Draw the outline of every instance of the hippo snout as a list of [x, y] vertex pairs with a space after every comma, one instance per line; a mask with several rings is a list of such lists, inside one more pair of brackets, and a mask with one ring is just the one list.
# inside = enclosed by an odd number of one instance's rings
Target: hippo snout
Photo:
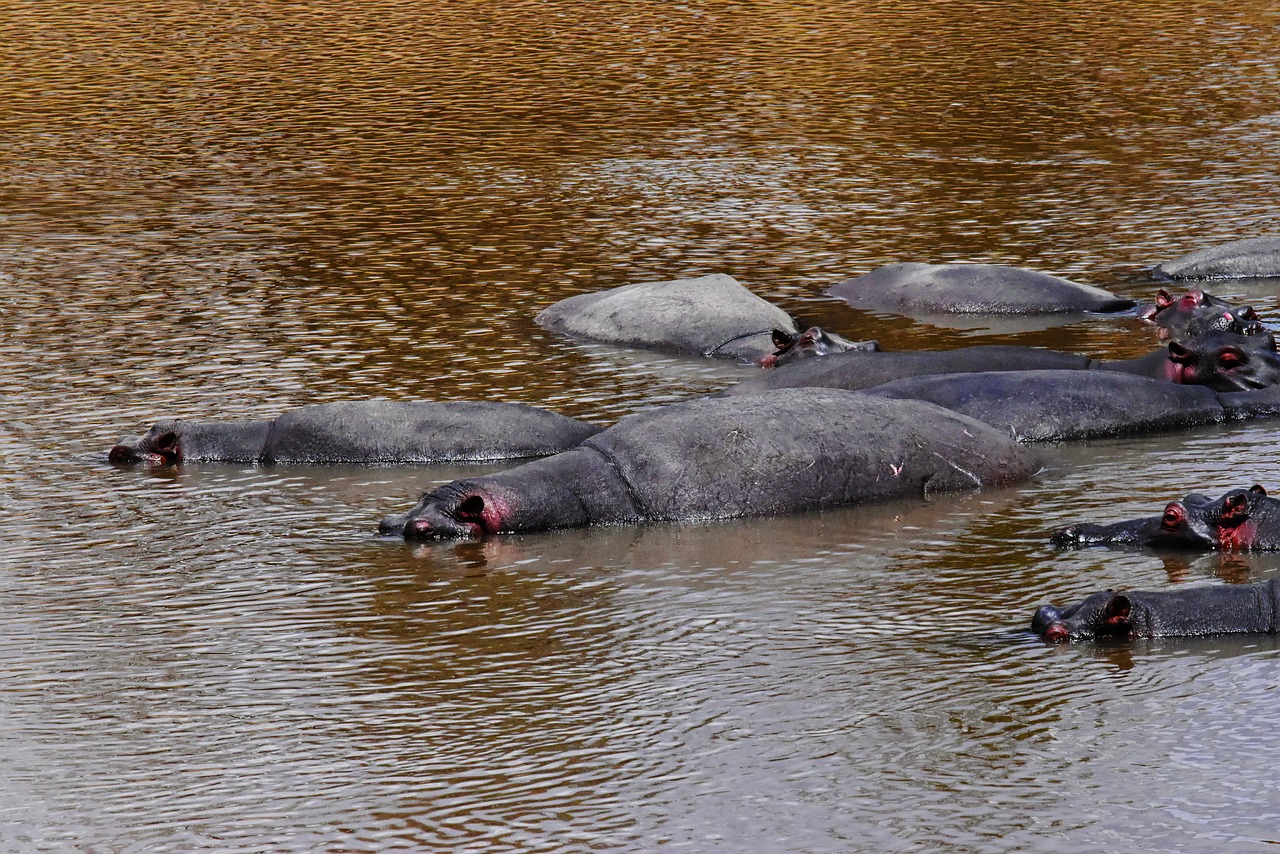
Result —
[[1082, 536], [1081, 529], [1077, 526], [1073, 525], [1061, 529], [1054, 532], [1050, 537], [1050, 543], [1055, 546], [1061, 548], [1079, 548], [1082, 544]]
[[1033, 615], [1031, 630], [1048, 642], [1060, 642], [1069, 639], [1070, 632], [1063, 619], [1063, 613], [1061, 609], [1051, 605], [1043, 605]]
[[408, 514], [391, 514], [382, 518], [379, 522], [379, 534], [385, 536], [403, 536], [408, 518]]

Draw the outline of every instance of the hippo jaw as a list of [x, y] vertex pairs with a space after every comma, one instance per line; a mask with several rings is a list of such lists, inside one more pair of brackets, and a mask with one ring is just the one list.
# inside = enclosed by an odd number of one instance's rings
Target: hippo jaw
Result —
[[[457, 489], [450, 485], [424, 495], [417, 505], [403, 518], [400, 530], [405, 540], [476, 539], [503, 530], [502, 502], [475, 489]], [[388, 527], [392, 527], [401, 519], [389, 517], [382, 522]]]
[[1266, 497], [1267, 493], [1260, 484], [1247, 489], [1232, 490], [1223, 496], [1217, 509], [1216, 528], [1218, 547], [1224, 551], [1247, 551], [1251, 549], [1258, 534], [1258, 525], [1251, 512], [1251, 500], [1256, 497]]

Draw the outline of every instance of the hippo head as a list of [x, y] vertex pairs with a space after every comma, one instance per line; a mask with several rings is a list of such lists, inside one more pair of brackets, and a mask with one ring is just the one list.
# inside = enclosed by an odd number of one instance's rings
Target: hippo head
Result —
[[1199, 289], [1192, 289], [1177, 299], [1162, 288], [1156, 293], [1155, 303], [1139, 310], [1138, 316], [1158, 326], [1158, 337], [1162, 340], [1179, 340], [1212, 331], [1226, 331], [1249, 335], [1266, 332], [1252, 306], [1234, 306]]
[[834, 334], [827, 333], [821, 327], [813, 326], [801, 333], [791, 333], [781, 329], [773, 329], [772, 340], [776, 350], [761, 360], [761, 365], [765, 367], [777, 367], [797, 360], [851, 350], [876, 351], [880, 349], [877, 341], [869, 341], [855, 342]]
[[1109, 590], [1093, 594], [1080, 602], [1065, 609], [1060, 609], [1052, 605], [1041, 606], [1034, 614], [1031, 629], [1044, 640], [1055, 643], [1096, 638], [1129, 639], [1134, 635], [1131, 621], [1132, 607], [1129, 597], [1124, 594]]
[[1213, 521], [1212, 498], [1194, 492], [1179, 500], [1169, 502], [1161, 515], [1108, 524], [1079, 523], [1056, 531], [1050, 536], [1050, 543], [1061, 548], [1080, 548], [1096, 545], [1137, 546], [1172, 549], [1207, 550], [1217, 548], [1218, 539]]
[[1229, 392], [1265, 388], [1280, 382], [1280, 356], [1277, 352], [1274, 335], [1259, 325], [1251, 334], [1227, 331], [1210, 331], [1192, 339], [1171, 342], [1168, 346], [1167, 378], [1178, 383], [1203, 385], [1216, 391]]
[[378, 526], [383, 535], [399, 535], [408, 540], [434, 540], [479, 538], [503, 529], [503, 502], [498, 498], [481, 490], [473, 483], [466, 481], [456, 481], [423, 495], [419, 501], [408, 513], [384, 517]]
[[1209, 507], [1209, 521], [1214, 526], [1218, 547], [1225, 551], [1245, 551], [1251, 548], [1258, 534], [1257, 507], [1267, 496], [1266, 490], [1259, 484], [1246, 489], [1232, 489]]
[[138, 463], [146, 463], [152, 465], [167, 465], [179, 463], [183, 457], [180, 436], [176, 422], [158, 422], [145, 435], [125, 438], [111, 449], [108, 456], [109, 463], [120, 465], [128, 465]]

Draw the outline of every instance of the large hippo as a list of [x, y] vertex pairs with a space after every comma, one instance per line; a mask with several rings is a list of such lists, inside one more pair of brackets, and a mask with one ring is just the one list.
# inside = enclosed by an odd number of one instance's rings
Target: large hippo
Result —
[[1280, 358], [1272, 334], [1245, 335], [1227, 332], [1212, 332], [1183, 341], [1177, 341], [1137, 359], [1106, 361], [1043, 349], [1003, 345], [987, 345], [943, 351], [867, 352], [847, 352], [792, 363], [743, 381], [723, 391], [725, 395], [755, 394], [772, 389], [812, 386], [861, 390], [908, 377], [936, 374], [957, 374], [991, 371], [1056, 370], [1099, 370], [1126, 373], [1184, 383], [1204, 384], [1219, 390], [1259, 388], [1280, 382]]
[[802, 333], [796, 334], [780, 329], [773, 330], [772, 341], [776, 350], [759, 361], [763, 367], [776, 367], [803, 359], [829, 355], [833, 353], [853, 351], [879, 351], [879, 344], [876, 340], [862, 341], [852, 341], [834, 333], [830, 333], [817, 326], [812, 326]]
[[1049, 370], [921, 376], [894, 381], [865, 391], [870, 396], [928, 401], [992, 425], [1023, 442], [1068, 441], [1166, 431], [1229, 421], [1280, 415], [1280, 386], [1260, 391], [1216, 392], [1205, 386], [1175, 384], [1136, 375], [1104, 371], [1057, 371]]
[[1275, 634], [1280, 630], [1280, 577], [1269, 581], [1242, 585], [1206, 585], [1166, 591], [1101, 591], [1064, 610], [1051, 605], [1041, 606], [1033, 616], [1031, 630], [1045, 640], [1052, 642], [1098, 639], [1124, 640], [1147, 637], [1175, 637], [1246, 633]]
[[1269, 497], [1261, 484], [1248, 488], [1233, 489], [1216, 499], [1196, 493], [1168, 503], [1160, 515], [1104, 524], [1081, 523], [1058, 530], [1049, 538], [1053, 544], [1065, 548], [1079, 548], [1094, 545], [1112, 545], [1195, 550], [1246, 551], [1272, 551], [1280, 549], [1280, 500]]
[[1184, 340], [1212, 331], [1231, 331], [1246, 335], [1265, 334], [1266, 330], [1252, 306], [1235, 306], [1200, 289], [1193, 289], [1176, 298], [1164, 289], [1159, 289], [1153, 303], [1140, 305], [1135, 313], [1140, 318], [1157, 326], [1159, 340]]
[[1235, 241], [1196, 251], [1158, 265], [1154, 269], [1155, 275], [1175, 279], [1200, 279], [1280, 277], [1280, 234]]
[[484, 402], [410, 402], [370, 400], [305, 406], [270, 420], [236, 421], [165, 420], [156, 423], [145, 435], [124, 439], [109, 451], [109, 460], [120, 465], [137, 462], [176, 463], [184, 460], [253, 463], [417, 463], [496, 460], [544, 456], [568, 449], [600, 431], [600, 427], [523, 404]]
[[775, 329], [794, 335], [800, 333], [796, 322], [786, 312], [752, 293], [729, 275], [717, 274], [694, 278], [633, 284], [598, 292], [577, 295], [558, 301], [538, 314], [534, 321], [546, 328], [590, 341], [676, 353], [758, 361], [775, 350], [771, 337]]
[[408, 514], [385, 517], [379, 529], [411, 539], [448, 539], [599, 524], [718, 518], [789, 513], [838, 505], [1014, 482], [1026, 478], [1040, 468], [1036, 456], [990, 426], [925, 402], [882, 400], [855, 393], [826, 389], [794, 389], [752, 397], [699, 399], [631, 415], [571, 450], [489, 476], [455, 481], [426, 494]]
[[1134, 307], [1136, 302], [1101, 289], [1035, 271], [1002, 265], [957, 263], [941, 264], [905, 262], [890, 264], [831, 286], [825, 293], [843, 300], [856, 308], [941, 313], [979, 314], [1047, 314], [1124, 311]]

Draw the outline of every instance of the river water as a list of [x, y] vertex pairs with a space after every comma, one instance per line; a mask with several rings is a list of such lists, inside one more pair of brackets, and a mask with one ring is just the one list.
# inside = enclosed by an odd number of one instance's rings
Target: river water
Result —
[[[1059, 523], [1152, 513], [1183, 493], [1280, 482], [1276, 424], [1260, 423], [1046, 449], [1046, 471], [1022, 487], [775, 519], [608, 528], [415, 547], [376, 536], [376, 519], [468, 469], [192, 466], [144, 471], [107, 466], [107, 447], [159, 417], [268, 417], [305, 403], [369, 397], [522, 401], [598, 422], [719, 389], [760, 369], [576, 343], [538, 329], [533, 315], [563, 296], [641, 281], [725, 272], [805, 320], [897, 350], [1015, 342], [1120, 358], [1151, 350], [1155, 336], [1130, 319], [998, 324], [860, 313], [821, 295], [826, 285], [891, 261], [985, 261], [1032, 267], [1138, 296], [1151, 294], [1150, 266], [1198, 247], [1277, 231], [1280, 19], [1273, 2], [694, 2], [211, 3], [12, 4], [0, 11], [0, 497], [4, 510], [0, 555], [0, 849], [20, 851], [855, 851], [1272, 850], [1280, 840], [1280, 657], [1274, 640], [1224, 638], [1048, 648], [1024, 631], [1034, 608], [1102, 588], [1253, 581], [1280, 573], [1280, 558], [1051, 551], [1043, 532]], [[1278, 319], [1275, 282], [1216, 285]]]

